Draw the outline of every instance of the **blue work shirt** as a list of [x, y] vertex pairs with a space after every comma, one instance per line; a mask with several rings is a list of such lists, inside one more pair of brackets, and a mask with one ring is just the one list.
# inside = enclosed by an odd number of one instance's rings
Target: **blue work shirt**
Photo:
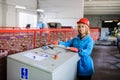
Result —
[[65, 42], [60, 41], [59, 44], [59, 45], [63, 45], [67, 47], [73, 47], [78, 48], [78, 55], [80, 56], [80, 60], [78, 61], [77, 74], [79, 76], [90, 76], [94, 74], [94, 67], [93, 60], [91, 56], [92, 50], [93, 50], [94, 42], [94, 41], [90, 35], [86, 35], [85, 37], [81, 39], [79, 36], [78, 34], [78, 36], [72, 39]]

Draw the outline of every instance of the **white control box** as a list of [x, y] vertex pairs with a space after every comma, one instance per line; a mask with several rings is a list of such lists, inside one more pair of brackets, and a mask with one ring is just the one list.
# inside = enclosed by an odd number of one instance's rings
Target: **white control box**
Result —
[[[37, 48], [32, 50], [26, 51], [19, 53], [11, 55], [10, 54], [7, 58], [7, 80], [74, 80], [76, 79], [77, 67], [77, 62], [79, 59], [78, 53], [75, 53], [70, 51], [65, 48], [58, 46], [52, 46], [52, 49], [51, 46], [45, 49], [41, 48]], [[56, 55], [58, 56], [55, 56]]]

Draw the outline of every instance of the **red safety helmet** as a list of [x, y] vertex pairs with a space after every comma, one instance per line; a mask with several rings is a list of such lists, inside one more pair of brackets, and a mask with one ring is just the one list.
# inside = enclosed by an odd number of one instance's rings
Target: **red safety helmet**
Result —
[[81, 18], [77, 23], [77, 24], [82, 23], [86, 24], [88, 27], [90, 25], [89, 20], [86, 18]]

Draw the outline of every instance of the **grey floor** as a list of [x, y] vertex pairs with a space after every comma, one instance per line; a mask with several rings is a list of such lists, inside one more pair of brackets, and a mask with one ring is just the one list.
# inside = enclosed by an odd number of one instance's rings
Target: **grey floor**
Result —
[[92, 56], [93, 56], [94, 63], [95, 67], [95, 73], [92, 80], [120, 80], [120, 55], [116, 46], [100, 46], [98, 45], [94, 47]]

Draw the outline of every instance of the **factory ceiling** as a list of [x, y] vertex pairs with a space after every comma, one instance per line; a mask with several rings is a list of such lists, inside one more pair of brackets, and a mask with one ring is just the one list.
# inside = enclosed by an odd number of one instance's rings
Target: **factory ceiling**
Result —
[[[87, 15], [120, 15], [120, 0], [83, 0], [84, 4], [83, 3], [84, 7], [84, 14]], [[81, 3], [80, 5], [80, 0], [68, 0], [70, 1], [66, 0], [39, 0], [40, 4], [42, 7], [42, 8], [46, 8], [47, 6], [48, 10], [51, 6], [53, 8], [52, 11], [56, 11], [58, 10], [54, 7], [58, 7], [59, 6], [61, 11], [61, 9], [67, 10], [66, 9], [66, 7], [69, 7], [69, 9], [73, 9], [78, 11], [82, 9], [80, 9], [81, 7], [80, 8]], [[58, 11], [59, 13], [59, 10]]]
[[84, 0], [84, 14], [87, 15], [120, 15], [120, 0]]

